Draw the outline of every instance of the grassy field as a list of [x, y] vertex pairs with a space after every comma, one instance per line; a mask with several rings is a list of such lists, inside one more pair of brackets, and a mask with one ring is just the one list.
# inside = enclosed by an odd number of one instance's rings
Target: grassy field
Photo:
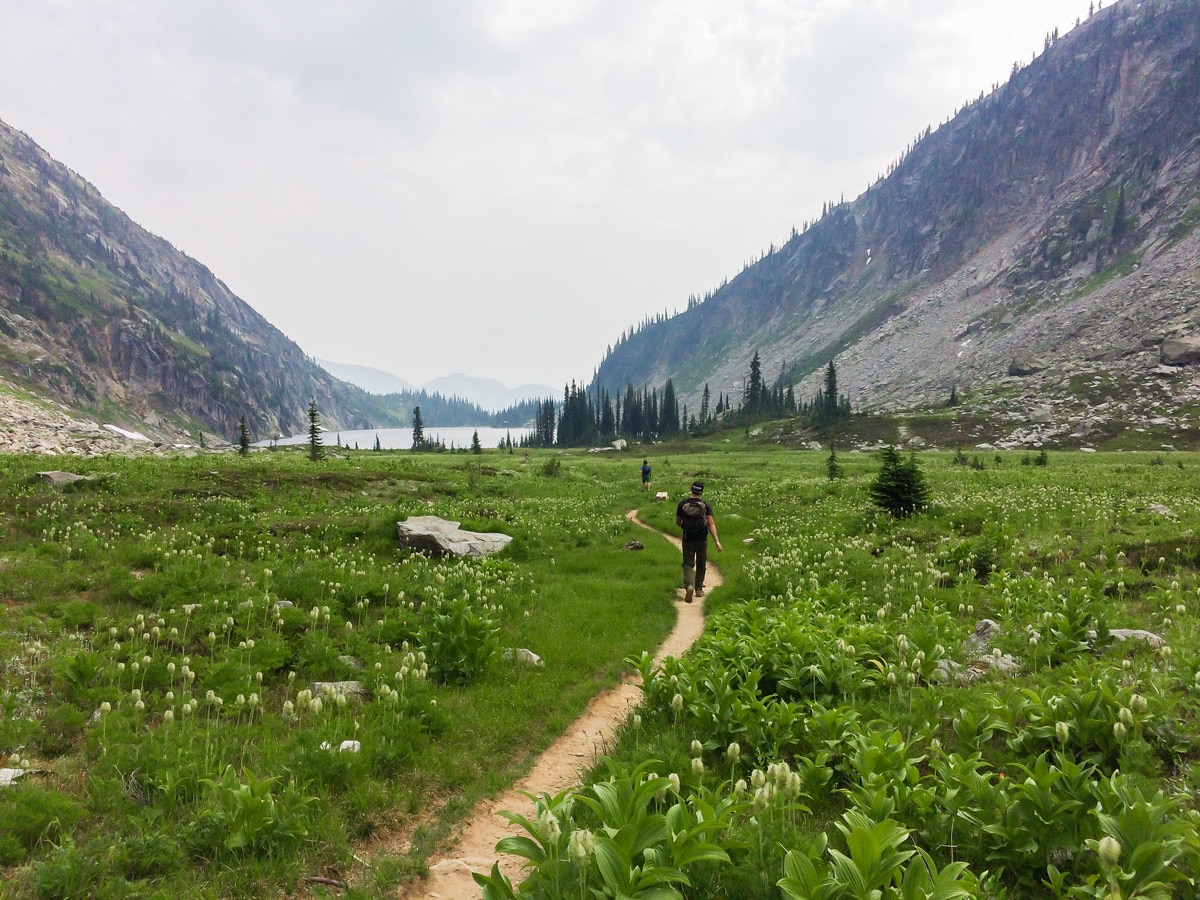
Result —
[[[545, 802], [529, 839], [504, 848], [535, 859], [527, 890], [546, 896], [630, 896], [674, 886], [687, 897], [1192, 897], [1197, 869], [1196, 758], [1199, 468], [1190, 454], [1062, 454], [989, 453], [972, 468], [945, 451], [918, 457], [934, 497], [927, 512], [897, 521], [871, 506], [867, 487], [880, 466], [876, 454], [840, 453], [841, 478], [828, 479], [825, 454], [754, 446], [736, 434], [703, 445], [649, 448], [657, 489], [679, 496], [695, 477], [706, 480], [726, 552], [712, 555], [727, 581], [710, 599], [707, 635], [689, 656], [653, 671], [644, 660], [672, 625], [678, 554], [623, 518], [635, 506], [650, 524], [673, 531], [674, 503], [656, 504], [639, 490], [637, 453], [436, 454], [349, 452], [313, 463], [300, 451], [162, 459], [72, 460], [71, 470], [94, 478], [63, 492], [31, 478], [46, 459], [0, 458], [0, 598], [5, 602], [0, 765], [28, 772], [0, 795], [0, 893], [17, 897], [261, 897], [325, 891], [310, 875], [352, 883], [340, 896], [381, 897], [414, 876], [475, 801], [511, 783], [600, 689], [634, 666], [646, 674], [646, 705], [587, 788]], [[434, 514], [515, 537], [509, 551], [487, 561], [433, 561], [398, 548], [393, 523], [411, 514]], [[367, 697], [315, 691], [314, 682], [361, 681]], [[534, 669], [503, 659], [504, 648], [529, 647], [546, 663]], [[405, 835], [408, 849], [363, 857], [383, 836]], [[1117, 628], [1148, 629], [1166, 642], [1112, 639]], [[968, 641], [984, 617], [1000, 626], [985, 643]], [[490, 896], [510, 891], [495, 877]]]

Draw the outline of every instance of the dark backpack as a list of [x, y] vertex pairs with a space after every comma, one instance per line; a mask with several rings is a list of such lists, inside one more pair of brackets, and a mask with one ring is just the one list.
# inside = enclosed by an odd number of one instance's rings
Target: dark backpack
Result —
[[690, 539], [700, 538], [707, 534], [707, 508], [703, 500], [690, 497], [682, 501], [681, 508], [683, 537]]

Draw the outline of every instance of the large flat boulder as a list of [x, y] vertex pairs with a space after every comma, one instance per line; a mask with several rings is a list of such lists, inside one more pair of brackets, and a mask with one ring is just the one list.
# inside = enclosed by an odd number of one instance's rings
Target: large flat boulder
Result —
[[1169, 366], [1185, 366], [1200, 363], [1200, 337], [1194, 336], [1165, 339], [1162, 343], [1160, 351], [1160, 363]]
[[397, 523], [397, 532], [401, 544], [437, 556], [481, 557], [501, 550], [513, 540], [511, 536], [499, 533], [481, 533], [462, 530], [459, 522], [445, 520], [435, 516], [410, 516], [405, 521]]

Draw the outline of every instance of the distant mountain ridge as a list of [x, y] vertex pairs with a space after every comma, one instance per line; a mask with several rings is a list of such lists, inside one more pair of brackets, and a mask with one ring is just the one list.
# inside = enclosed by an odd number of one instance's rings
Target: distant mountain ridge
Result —
[[306, 427], [308, 406], [313, 400], [329, 426], [348, 428], [405, 424], [400, 417], [360, 389], [330, 376], [296, 345], [236, 295], [206, 267], [135, 224], [86, 181], [48, 155], [33, 140], [0, 121], [0, 334], [0, 375], [82, 410], [119, 409], [129, 418], [123, 423], [191, 434], [198, 428], [234, 441], [243, 415], [255, 439], [297, 432]]
[[1058, 372], [1064, 385], [1085, 368], [1103, 380], [1148, 373], [1160, 363], [1163, 338], [1200, 336], [1200, 55], [1200, 4], [1192, 0], [1120, 0], [1054, 41], [1030, 65], [1016, 66], [1007, 84], [969, 104], [946, 124], [923, 135], [887, 175], [854, 201], [829, 206], [821, 217], [684, 312], [624, 334], [599, 366], [593, 385], [617, 395], [628, 385], [662, 385], [668, 377], [693, 409], [704, 384], [738, 402], [750, 359], [759, 351], [765, 377], [796, 384], [800, 396], [815, 394], [825, 364], [836, 358], [840, 385], [857, 407], [898, 408], [945, 399], [952, 390], [993, 390], [1028, 370]]
[[365, 366], [340, 363], [318, 358], [316, 361], [329, 373], [372, 394], [383, 395], [418, 390], [410, 382], [388, 372]]
[[502, 412], [529, 400], [539, 400], [556, 396], [557, 392], [551, 386], [533, 383], [510, 389], [497, 379], [474, 377], [459, 373], [433, 379], [417, 388], [400, 377], [379, 369], [318, 359], [319, 363], [331, 374], [372, 394], [385, 395], [407, 392], [412, 393], [423, 391], [431, 395], [437, 394], [445, 398], [459, 398], [492, 413]]

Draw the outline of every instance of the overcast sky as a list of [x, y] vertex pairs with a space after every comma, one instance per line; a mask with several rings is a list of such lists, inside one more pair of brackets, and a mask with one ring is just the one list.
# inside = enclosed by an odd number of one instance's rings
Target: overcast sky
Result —
[[1064, 34], [1087, 9], [1087, 0], [217, 0], [0, 0], [0, 119], [25, 132], [137, 221], [209, 267], [246, 301], [313, 356], [386, 370], [417, 384], [457, 372], [518, 384], [588, 381], [606, 349], [627, 327], [656, 312], [683, 308], [820, 211], [823, 201], [857, 197], [917, 133], [1007, 77], [1015, 59], [1028, 60], [1055, 26]]

